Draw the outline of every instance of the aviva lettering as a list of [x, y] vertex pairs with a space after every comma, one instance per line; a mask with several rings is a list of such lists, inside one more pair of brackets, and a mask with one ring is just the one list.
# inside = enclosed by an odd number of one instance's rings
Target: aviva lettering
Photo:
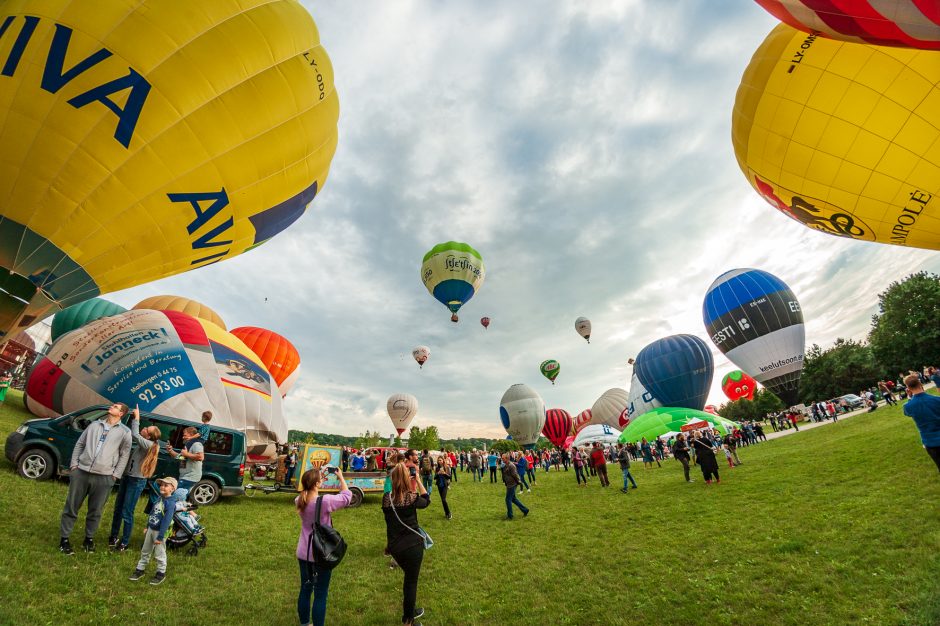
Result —
[[[132, 139], [134, 132], [151, 89], [150, 83], [138, 72], [127, 66], [127, 75], [115, 76], [86, 91], [71, 96], [67, 102], [77, 110], [96, 101], [107, 108], [118, 118], [113, 137], [127, 149]], [[76, 58], [68, 52], [74, 30], [56, 22], [44, 65], [40, 87], [51, 94], [56, 94], [77, 77], [111, 57], [113, 53], [109, 50], [102, 48], [75, 63], [69, 69], [65, 68], [65, 57]], [[45, 37], [32, 38], [42, 18], [34, 16], [0, 16], [0, 43], [6, 36], [14, 39], [5, 60], [1, 58], [0, 76], [14, 77], [25, 52], [30, 45], [38, 46]], [[123, 107], [118, 105], [110, 96], [129, 90]]]
[[[189, 203], [194, 212], [194, 218], [187, 227], [188, 234], [192, 237], [191, 246], [194, 251], [202, 251], [211, 252], [190, 262], [190, 266], [215, 263], [231, 252], [232, 239], [223, 239], [219, 237], [234, 227], [234, 217], [230, 209], [225, 212], [226, 218], [220, 221], [199, 236], [195, 236], [196, 232], [220, 214], [222, 210], [229, 206], [229, 200], [226, 192], [223, 188], [217, 192], [200, 192], [168, 194], [169, 200], [174, 203], [178, 202]], [[212, 253], [211, 249], [226, 246], [226, 250]]]

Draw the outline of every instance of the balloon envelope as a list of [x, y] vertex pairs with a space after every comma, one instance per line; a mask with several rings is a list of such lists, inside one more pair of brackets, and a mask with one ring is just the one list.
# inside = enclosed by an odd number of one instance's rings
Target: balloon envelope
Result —
[[940, 249], [940, 211], [936, 205], [940, 190], [940, 158], [936, 142], [936, 129], [940, 128], [940, 68], [936, 52], [845, 43], [808, 35], [783, 24], [776, 26], [755, 53], [737, 91], [732, 120], [732, 139], [737, 162], [751, 185], [772, 207], [810, 228], [833, 235], [902, 246]]
[[755, 0], [758, 4], [778, 19], [792, 27], [808, 33], [816, 32], [832, 39], [856, 43], [864, 43], [882, 46], [894, 46], [918, 48], [928, 50], [940, 50], [940, 12], [934, 2], [931, 14], [928, 10], [930, 4], [916, 0], [850, 0], [846, 2], [820, 2], [816, 0]]
[[664, 405], [654, 397], [652, 393], [647, 390], [639, 380], [635, 371], [631, 379], [628, 401], [627, 413], [626, 417], [631, 420], [653, 409]]
[[279, 334], [267, 329], [246, 326], [233, 329], [230, 332], [248, 346], [259, 358], [274, 378], [284, 398], [295, 382], [299, 374], [300, 358], [299, 352], [289, 340]]
[[576, 435], [581, 429], [592, 423], [592, 414], [591, 409], [587, 409], [579, 413], [573, 420], [572, 429], [571, 433]]
[[31, 412], [41, 417], [57, 416], [92, 405], [121, 402], [152, 412], [199, 423], [203, 411], [210, 410], [213, 414], [212, 424], [245, 432], [249, 454], [273, 457], [276, 444], [287, 440], [287, 426], [281, 411], [281, 397], [276, 384], [258, 357], [239, 339], [210, 322], [175, 311], [134, 310], [92, 322], [60, 338], [31, 372], [26, 386], [26, 405]]
[[481, 320], [481, 324], [484, 328], [488, 328], [490, 324], [490, 318], [488, 317], [482, 317]]
[[799, 382], [804, 359], [805, 333], [801, 308], [794, 294], [782, 280], [767, 272], [754, 269], [734, 269], [719, 276], [708, 289], [703, 306], [703, 316], [706, 327], [717, 347], [734, 363], [775, 394], [788, 406], [797, 405], [799, 397]]
[[560, 372], [560, 364], [554, 359], [544, 360], [540, 365], [540, 371], [543, 376], [554, 383]]
[[430, 294], [449, 309], [455, 315], [462, 306], [468, 302], [482, 286], [485, 278], [485, 268], [482, 257], [476, 250], [466, 243], [451, 241], [436, 245], [424, 257], [421, 269], [421, 279]]
[[172, 295], [160, 295], [147, 298], [141, 301], [132, 308], [136, 310], [146, 309], [162, 311], [169, 310], [182, 312], [197, 318], [212, 322], [224, 330], [226, 326], [220, 315], [206, 305], [188, 298]]
[[504, 394], [501, 400], [499, 409], [501, 422], [512, 439], [527, 449], [531, 449], [538, 440], [545, 422], [545, 409], [543, 400], [533, 389], [523, 384], [513, 384]]
[[590, 320], [584, 317], [578, 317], [575, 322], [575, 328], [579, 335], [582, 336], [589, 344], [590, 340], [591, 332], [592, 328]]
[[713, 415], [719, 415], [718, 411], [718, 407], [714, 405], [707, 405], [704, 407], [704, 411]]
[[408, 428], [411, 422], [417, 413], [418, 407], [417, 400], [414, 395], [398, 393], [389, 397], [387, 401], [387, 412], [391, 420], [399, 435], [403, 434]]
[[430, 355], [430, 349], [426, 346], [418, 346], [412, 350], [412, 356], [419, 365], [419, 367], [423, 367], [423, 365], [428, 359]]
[[619, 388], [611, 388], [603, 393], [595, 402], [591, 409], [591, 424], [596, 425], [605, 424], [614, 428], [622, 429], [630, 420], [627, 414], [628, 404], [628, 396], [627, 391]]
[[661, 407], [638, 417], [624, 430], [619, 439], [620, 443], [638, 442], [645, 437], [648, 441], [672, 431], [677, 432], [682, 432], [682, 427], [691, 422], [705, 421], [711, 426], [716, 427], [723, 434], [727, 434], [736, 424], [719, 416], [705, 412], [682, 407]]
[[546, 417], [544, 426], [541, 433], [546, 436], [552, 444], [558, 447], [562, 447], [572, 428], [572, 419], [569, 413], [562, 409], [551, 409], [546, 412]]
[[51, 337], [53, 342], [66, 333], [81, 327], [90, 322], [97, 319], [114, 315], [125, 312], [125, 308], [117, 304], [101, 298], [93, 298], [65, 308], [54, 315], [51, 325]]
[[621, 435], [620, 431], [613, 428], [607, 424], [590, 424], [579, 432], [572, 443], [573, 446], [577, 447], [590, 444], [597, 442], [605, 444], [609, 444], [616, 443]]
[[714, 372], [713, 358], [710, 349], [704, 341], [694, 335], [678, 334], [659, 339], [644, 347], [637, 356], [634, 366], [634, 371], [642, 385], [664, 406], [685, 407], [700, 410], [704, 407]]
[[336, 146], [339, 108], [331, 63], [320, 43], [316, 24], [301, 3], [294, 0], [214, 2], [184, 7], [174, 2], [99, 0], [92, 11], [65, 0], [24, 0], [4, 4], [3, 95], [0, 99], [0, 264], [3, 290], [0, 299], [0, 334], [92, 297], [225, 260], [260, 245], [296, 221], [324, 184]]
[[755, 380], [740, 370], [734, 370], [723, 377], [721, 383], [722, 389], [725, 394], [732, 402], [743, 398], [753, 400], [757, 384]]

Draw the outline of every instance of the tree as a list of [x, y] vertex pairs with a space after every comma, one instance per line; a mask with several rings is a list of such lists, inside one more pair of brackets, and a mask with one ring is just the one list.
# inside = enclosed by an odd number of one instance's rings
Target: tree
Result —
[[518, 450], [522, 449], [515, 441], [502, 439], [504, 440], [495, 440], [490, 446], [490, 450], [500, 453]]
[[421, 428], [416, 426], [412, 426], [409, 432], [408, 443], [409, 448], [417, 450], [421, 450], [425, 449], [425, 436]]
[[429, 425], [424, 430], [424, 444], [423, 449], [434, 450], [440, 450], [441, 444], [437, 427], [433, 425]]
[[831, 399], [847, 393], [855, 393], [860, 389], [869, 387], [881, 377], [869, 346], [859, 342], [838, 338], [832, 347], [823, 350], [815, 343], [805, 354], [801, 385], [801, 399], [806, 404], [817, 401]]
[[396, 436], [394, 439], [393, 446], [397, 448], [403, 447], [403, 445], [402, 440], [400, 436]]
[[872, 316], [872, 328], [868, 337], [874, 359], [883, 371], [892, 377], [910, 370], [920, 370], [924, 366], [940, 363], [940, 325], [937, 321], [940, 317], [940, 276], [922, 271], [910, 276], [903, 281], [892, 283], [885, 292], [879, 294], [879, 314]]
[[758, 389], [754, 395], [754, 400], [742, 399], [724, 404], [719, 409], [719, 414], [723, 417], [738, 422], [745, 420], [756, 420], [763, 419], [767, 413], [779, 411], [784, 408], [783, 402], [777, 396], [765, 389]]
[[355, 440], [354, 447], [355, 447], [361, 450], [370, 447], [380, 446], [382, 443], [382, 436], [378, 431], [372, 432], [368, 431], [361, 435]]

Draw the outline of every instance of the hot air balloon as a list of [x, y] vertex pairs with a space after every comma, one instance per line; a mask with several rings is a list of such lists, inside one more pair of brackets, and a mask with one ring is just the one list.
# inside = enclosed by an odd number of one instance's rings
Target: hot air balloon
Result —
[[704, 412], [709, 413], [713, 415], [719, 415], [718, 408], [717, 406], [709, 404], [710, 405], [705, 405], [704, 410]]
[[940, 125], [940, 70], [937, 52], [846, 43], [809, 35], [783, 24], [776, 26], [755, 53], [742, 78], [736, 98], [732, 120], [732, 139], [738, 163], [752, 187], [777, 210], [813, 229], [843, 237], [913, 247], [940, 249], [940, 159], [937, 155], [935, 134]]
[[653, 397], [652, 393], [647, 390], [639, 380], [635, 372], [634, 372], [631, 379], [626, 417], [631, 420], [653, 409], [664, 405]]
[[465, 243], [451, 241], [437, 245], [425, 254], [421, 268], [421, 279], [430, 294], [452, 312], [452, 321], [458, 322], [457, 311], [469, 301], [482, 286], [485, 278], [485, 269], [482, 257], [475, 249]]
[[620, 443], [639, 442], [644, 437], [649, 441], [670, 432], [682, 432], [692, 427], [704, 426], [717, 428], [723, 434], [730, 432], [736, 424], [719, 416], [702, 411], [679, 407], [662, 407], [637, 417], [622, 433], [619, 439]]
[[708, 289], [703, 306], [703, 318], [714, 343], [729, 359], [743, 370], [754, 374], [754, 378], [790, 406], [798, 403], [798, 391], [804, 356], [805, 336], [802, 311], [796, 296], [782, 280], [767, 272], [754, 269], [734, 269], [719, 276]]
[[940, 11], [937, 4], [915, 0], [850, 0], [846, 2], [820, 2], [816, 0], [755, 0], [758, 4], [778, 19], [792, 27], [808, 33], [820, 34], [831, 39], [884, 46], [895, 46], [917, 48], [927, 50], [940, 50]]
[[93, 11], [64, 0], [26, 0], [4, 4], [0, 121], [0, 263], [5, 277], [0, 302], [0, 335], [89, 298], [225, 260], [260, 245], [298, 220], [325, 182], [337, 141], [338, 102], [331, 63], [320, 43], [316, 25], [302, 4], [293, 0], [252, 0], [200, 4], [198, 10], [184, 10], [173, 2], [98, 0]]
[[693, 335], [681, 334], [666, 337], [653, 342], [643, 348], [636, 358], [634, 369], [639, 381], [663, 406], [684, 407], [701, 410], [705, 403], [712, 380], [714, 369], [713, 359], [710, 349], [704, 341]]
[[54, 315], [51, 325], [51, 338], [53, 343], [66, 333], [81, 327], [94, 320], [125, 312], [127, 309], [115, 303], [99, 298], [93, 298], [65, 308]]
[[596, 400], [591, 409], [592, 417], [591, 424], [605, 424], [614, 428], [621, 429], [631, 422], [627, 413], [628, 405], [628, 395], [625, 389], [613, 388], [606, 391]]
[[551, 381], [553, 385], [555, 380], [560, 372], [560, 365], [557, 360], [550, 359], [542, 362], [540, 366], [540, 371], [544, 377]]
[[418, 409], [418, 402], [414, 395], [398, 393], [389, 397], [387, 401], [387, 412], [396, 430], [399, 435], [403, 434], [408, 428], [416, 414]]
[[591, 424], [582, 429], [575, 438], [572, 443], [573, 446], [578, 447], [594, 443], [611, 444], [616, 443], [621, 435], [621, 431], [613, 428], [607, 424]]
[[545, 422], [545, 409], [543, 400], [533, 389], [523, 384], [513, 384], [504, 394], [501, 400], [499, 409], [501, 422], [511, 438], [526, 449], [533, 448], [539, 437]]
[[170, 310], [182, 312], [197, 318], [212, 322], [224, 330], [226, 326], [220, 315], [206, 305], [188, 298], [172, 295], [159, 295], [146, 298], [132, 308], [138, 310], [148, 309], [161, 311]]
[[418, 346], [412, 350], [412, 355], [415, 360], [419, 365], [419, 368], [423, 368], [423, 364], [427, 361], [430, 355], [430, 349], [426, 346]]
[[583, 428], [592, 422], [592, 414], [591, 409], [586, 409], [577, 415], [573, 420], [571, 433], [575, 435]]
[[590, 344], [590, 337], [592, 328], [590, 320], [584, 317], [578, 317], [575, 321], [575, 328], [579, 335], [583, 337]]
[[249, 454], [271, 457], [275, 452], [275, 444], [287, 441], [287, 425], [282, 414], [280, 393], [275, 382], [258, 357], [239, 339], [210, 322], [175, 311], [133, 310], [94, 321], [61, 337], [31, 371], [26, 388], [26, 406], [34, 414], [41, 417], [53, 417], [92, 405], [121, 402], [152, 412], [198, 422], [203, 411], [212, 410], [214, 424], [245, 432]]
[[482, 317], [480, 321], [485, 330], [490, 324], [490, 318], [488, 317]]
[[563, 447], [564, 441], [568, 437], [572, 427], [572, 419], [569, 413], [562, 409], [551, 409], [546, 411], [546, 417], [544, 426], [541, 433], [546, 436], [552, 444], [558, 447]]
[[568, 449], [574, 441], [575, 440], [575, 436], [573, 435], [569, 435], [564, 441], [562, 447], [564, 449]]
[[273, 331], [256, 327], [238, 327], [230, 331], [232, 335], [236, 336], [256, 354], [274, 378], [283, 398], [293, 386], [300, 372], [300, 356], [298, 351], [289, 340]]
[[755, 380], [740, 370], [734, 370], [723, 377], [721, 383], [722, 389], [727, 397], [732, 401], [735, 401], [744, 398], [750, 400], [754, 400], [754, 395], [757, 384]]

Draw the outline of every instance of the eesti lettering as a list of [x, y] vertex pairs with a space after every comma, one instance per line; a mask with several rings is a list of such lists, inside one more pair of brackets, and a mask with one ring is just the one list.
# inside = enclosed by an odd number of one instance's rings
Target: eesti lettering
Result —
[[892, 233], [890, 239], [892, 244], [902, 245], [906, 245], [908, 236], [912, 232], [911, 228], [925, 209], [932, 198], [932, 194], [920, 190], [916, 190], [909, 195], [909, 201], [906, 202], [900, 213], [896, 217], [896, 222], [892, 229]]

